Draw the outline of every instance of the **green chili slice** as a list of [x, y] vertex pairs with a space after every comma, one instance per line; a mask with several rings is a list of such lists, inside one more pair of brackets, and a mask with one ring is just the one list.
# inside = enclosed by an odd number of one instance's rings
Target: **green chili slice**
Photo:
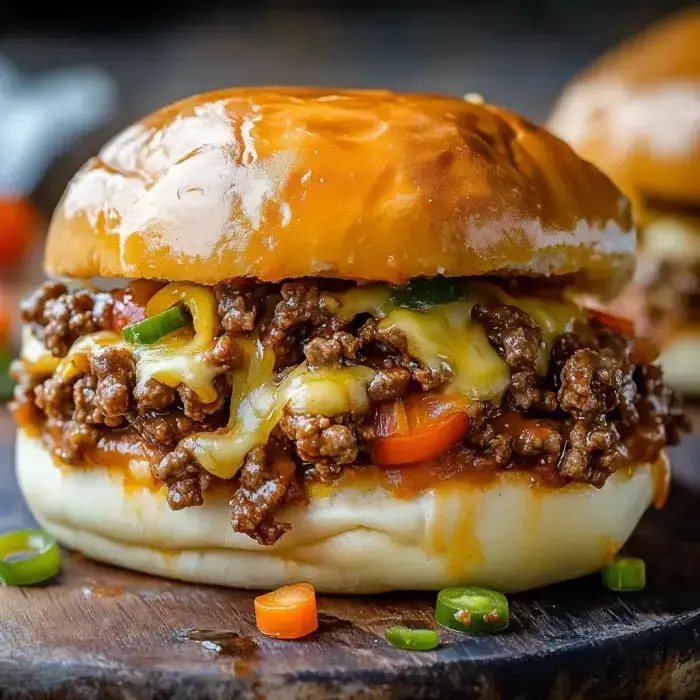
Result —
[[174, 306], [164, 311], [140, 322], [126, 326], [123, 330], [123, 334], [126, 341], [132, 344], [149, 345], [155, 342], [162, 337], [184, 326], [185, 324], [185, 318], [181, 309], [179, 306]]
[[391, 626], [386, 631], [386, 638], [388, 643], [393, 647], [404, 650], [425, 651], [434, 649], [439, 645], [438, 632], [430, 629], [415, 629], [402, 626]]
[[0, 582], [11, 586], [27, 586], [43, 582], [57, 575], [61, 568], [61, 554], [56, 540], [49, 534], [40, 530], [29, 529], [0, 535]]
[[646, 584], [646, 576], [645, 563], [643, 559], [632, 557], [619, 557], [609, 566], [604, 569], [602, 573], [602, 580], [604, 585], [615, 592], [630, 592], [643, 590]]
[[392, 296], [394, 303], [398, 306], [416, 309], [425, 309], [466, 298], [466, 286], [461, 278], [450, 278], [442, 276], [431, 278], [416, 278], [411, 280], [405, 285], [394, 290]]
[[10, 368], [12, 361], [12, 356], [8, 350], [0, 348], [0, 400], [7, 400], [12, 398], [15, 384], [10, 375]]
[[480, 587], [452, 587], [441, 590], [438, 595], [435, 616], [438, 623], [443, 626], [453, 630], [477, 634], [496, 632], [507, 627], [509, 623], [509, 608], [507, 599], [501, 593]]

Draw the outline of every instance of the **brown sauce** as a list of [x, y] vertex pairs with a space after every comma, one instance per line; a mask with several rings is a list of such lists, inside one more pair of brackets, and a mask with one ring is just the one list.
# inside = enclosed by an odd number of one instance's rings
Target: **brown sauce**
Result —
[[82, 588], [83, 597], [87, 599], [94, 598], [109, 598], [118, 597], [124, 594], [124, 590], [118, 587], [104, 586], [87, 586]]
[[667, 501], [669, 494], [671, 473], [670, 464], [667, 455], [662, 452], [652, 466], [653, 488], [653, 495], [652, 502], [654, 507], [658, 510], [663, 508]]
[[[475, 459], [475, 452], [463, 445], [458, 445], [440, 458], [421, 463], [383, 468], [375, 466], [346, 468], [338, 480], [330, 484], [310, 482], [308, 489], [311, 497], [323, 497], [339, 487], [350, 487], [370, 490], [378, 485], [399, 499], [410, 499], [449, 480], [454, 485], [472, 489], [485, 487], [500, 479], [527, 480], [534, 490], [574, 486], [558, 475], [554, 468], [525, 462], [504, 469], [486, 458]], [[157, 464], [160, 459], [158, 452], [141, 438], [137, 432], [129, 429], [106, 433], [100, 439], [95, 447], [84, 449], [84, 467], [102, 467], [122, 478], [125, 489], [140, 490], [146, 487], [156, 492], [164, 486], [154, 479], [146, 468], [135, 474], [131, 467], [134, 461], [149, 465]], [[515, 437], [526, 429], [536, 435], [539, 429], [545, 435], [548, 429], [544, 421], [524, 417], [514, 411], [495, 418], [498, 430]], [[670, 473], [667, 459], [662, 454], [654, 463], [654, 506], [661, 509], [668, 496]], [[231, 492], [230, 482], [214, 479], [207, 493], [210, 498], [229, 497]], [[630, 445], [633, 461], [638, 462], [648, 461], [640, 451], [641, 446], [632, 441]], [[31, 434], [40, 434], [42, 428], [34, 422], [21, 426]]]
[[205, 649], [219, 655], [234, 657], [233, 670], [236, 675], [245, 677], [253, 675], [259, 663], [259, 647], [256, 641], [237, 632], [228, 630], [186, 629], [176, 633], [177, 640], [197, 642]]

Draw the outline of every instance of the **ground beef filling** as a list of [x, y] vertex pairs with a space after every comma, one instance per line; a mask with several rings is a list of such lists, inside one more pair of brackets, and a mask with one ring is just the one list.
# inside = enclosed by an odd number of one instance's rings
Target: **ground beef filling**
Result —
[[[137, 385], [134, 360], [128, 349], [105, 347], [90, 354], [87, 368], [66, 380], [58, 375], [40, 379], [18, 367], [16, 403], [23, 413], [42, 423], [44, 435], [59, 460], [79, 465], [104, 436], [120, 431], [141, 437], [153, 456], [153, 475], [167, 485], [169, 506], [174, 509], [203, 505], [203, 493], [215, 480], [188, 451], [186, 436], [224, 427], [229, 413], [230, 371], [238, 366], [243, 356], [239, 340], [259, 327], [262, 343], [275, 352], [277, 373], [280, 377], [304, 359], [315, 368], [360, 362], [376, 370], [367, 392], [373, 405], [396, 401], [410, 393], [436, 390], [449, 379], [449, 373], [433, 371], [408, 353], [406, 339], [401, 333], [383, 330], [368, 316], [345, 324], [327, 310], [327, 294], [314, 281], [304, 280], [278, 285], [224, 284], [214, 287], [221, 329], [207, 359], [222, 370], [215, 382], [217, 400], [204, 405], [187, 386], [169, 387], [152, 379]], [[442, 458], [462, 467], [481, 470], [526, 469], [553, 485], [576, 481], [601, 486], [615, 470], [633, 461], [653, 461], [665, 444], [674, 444], [688, 427], [676, 395], [664, 384], [659, 367], [635, 362], [634, 342], [607, 329], [593, 326], [558, 336], [552, 343], [548, 373], [541, 377], [536, 367], [543, 345], [542, 331], [528, 314], [513, 305], [475, 305], [471, 318], [483, 326], [489, 341], [510, 369], [511, 382], [501, 402], [480, 404], [466, 437]], [[371, 414], [330, 417], [285, 413], [267, 445], [253, 449], [229, 486], [233, 529], [268, 545], [276, 542], [290, 527], [275, 517], [281, 506], [305, 502], [304, 480], [332, 481], [349, 465], [368, 465], [371, 441], [377, 436]], [[49, 284], [35, 293], [23, 307], [23, 318], [54, 355], [63, 357], [77, 337], [100, 330], [112, 330], [112, 299], [108, 293], [70, 292], [63, 285]]]

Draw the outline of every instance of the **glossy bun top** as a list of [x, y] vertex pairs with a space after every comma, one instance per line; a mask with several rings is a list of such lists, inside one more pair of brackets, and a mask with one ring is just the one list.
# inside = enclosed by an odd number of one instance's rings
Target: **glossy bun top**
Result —
[[700, 205], [700, 4], [671, 16], [605, 54], [566, 88], [551, 115], [548, 126], [573, 146], [581, 155], [601, 168], [634, 199], [650, 198], [680, 205]]
[[399, 283], [414, 276], [503, 274], [566, 275], [601, 286], [618, 286], [631, 274], [636, 238], [627, 201], [602, 173], [576, 156], [570, 148], [548, 132], [503, 109], [449, 97], [365, 91], [300, 88], [244, 88], [199, 95], [159, 110], [120, 134], [74, 176], [56, 210], [49, 233], [45, 267], [49, 274], [74, 277], [141, 277], [209, 283], [244, 276], [273, 281], [292, 277], [317, 276]]

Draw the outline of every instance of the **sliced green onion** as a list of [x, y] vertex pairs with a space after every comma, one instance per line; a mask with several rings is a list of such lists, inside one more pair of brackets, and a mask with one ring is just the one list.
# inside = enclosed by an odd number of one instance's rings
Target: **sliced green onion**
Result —
[[61, 568], [61, 555], [56, 539], [44, 531], [30, 529], [7, 533], [0, 536], [0, 583], [15, 586], [27, 586], [43, 582], [57, 575]]
[[452, 587], [441, 590], [438, 595], [435, 614], [436, 620], [440, 625], [453, 630], [477, 634], [495, 632], [503, 629], [509, 625], [509, 608], [507, 599], [501, 593], [480, 587]]
[[466, 298], [466, 286], [461, 278], [450, 278], [441, 276], [430, 278], [416, 278], [409, 281], [406, 285], [396, 288], [392, 294], [392, 299], [397, 306], [419, 309], [424, 309]]
[[626, 592], [639, 591], [645, 588], [646, 578], [645, 563], [642, 559], [633, 557], [620, 557], [615, 560], [613, 564], [605, 568], [602, 573], [602, 580], [604, 585], [610, 589], [617, 592]]
[[126, 326], [123, 330], [123, 334], [126, 341], [132, 344], [149, 345], [153, 343], [162, 337], [184, 326], [185, 324], [185, 318], [182, 311], [179, 306], [174, 306], [164, 311], [140, 322]]
[[388, 643], [395, 648], [406, 650], [426, 651], [434, 649], [439, 645], [439, 640], [437, 631], [429, 629], [414, 629], [403, 626], [392, 626], [386, 630], [386, 638]]
[[3, 348], [0, 348], [0, 400], [7, 400], [12, 398], [15, 384], [10, 375], [10, 368], [13, 358], [9, 351]]

